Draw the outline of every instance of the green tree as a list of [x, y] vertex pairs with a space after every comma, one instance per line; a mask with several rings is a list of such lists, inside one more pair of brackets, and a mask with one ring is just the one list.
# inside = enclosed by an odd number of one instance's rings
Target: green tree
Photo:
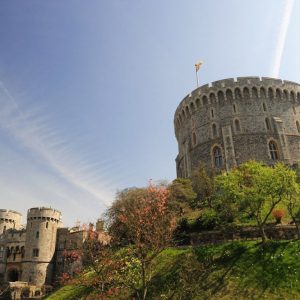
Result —
[[215, 177], [217, 174], [215, 170], [209, 171], [207, 170], [204, 165], [200, 165], [193, 173], [191, 178], [192, 182], [192, 186], [197, 195], [197, 197], [194, 202], [194, 206], [199, 207], [205, 205], [203, 206], [207, 206], [210, 208], [214, 207], [212, 201], [215, 194]]
[[190, 179], [180, 178], [173, 180], [172, 184], [169, 185], [168, 189], [169, 193], [170, 203], [171, 204], [173, 209], [177, 211], [178, 211], [179, 216], [182, 217], [191, 210], [190, 207], [194, 205], [197, 195], [194, 191], [192, 185], [192, 183]]
[[285, 200], [285, 204], [289, 214], [292, 220], [295, 225], [296, 226], [298, 239], [300, 239], [300, 187], [296, 180], [292, 180], [290, 189]]
[[218, 191], [219, 199], [225, 203], [232, 202], [234, 209], [240, 212], [247, 212], [255, 218], [257, 225], [260, 230], [263, 243], [268, 239], [265, 232], [265, 225], [271, 214], [273, 209], [279, 204], [283, 202], [289, 194], [291, 189], [294, 184], [296, 179], [294, 171], [279, 163], [273, 167], [269, 167], [254, 161], [250, 161], [227, 173], [222, 174], [217, 177], [216, 180]]

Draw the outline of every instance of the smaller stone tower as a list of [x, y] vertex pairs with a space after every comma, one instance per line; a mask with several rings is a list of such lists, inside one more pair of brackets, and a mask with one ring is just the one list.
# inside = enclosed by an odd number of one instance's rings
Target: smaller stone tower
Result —
[[19, 213], [15, 211], [3, 209], [0, 209], [0, 234], [4, 233], [6, 230], [11, 229], [19, 229], [21, 225], [21, 223], [22, 215]]
[[28, 210], [27, 219], [25, 250], [25, 257], [23, 261], [23, 267], [22, 280], [39, 286], [50, 283], [52, 279], [53, 267], [53, 258], [55, 251], [57, 230], [61, 225], [61, 214], [59, 211], [49, 208], [32, 208]]

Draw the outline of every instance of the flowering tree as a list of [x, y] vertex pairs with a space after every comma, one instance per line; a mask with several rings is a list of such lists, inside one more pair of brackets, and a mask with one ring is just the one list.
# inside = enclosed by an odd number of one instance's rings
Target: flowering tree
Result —
[[164, 249], [170, 244], [176, 225], [176, 220], [174, 212], [170, 207], [169, 196], [169, 191], [164, 187], [156, 187], [151, 184], [145, 189], [131, 189], [119, 193], [116, 201], [108, 212], [108, 216], [110, 217], [111, 231], [113, 235], [114, 241], [126, 241], [128, 245], [127, 252], [123, 261], [123, 280], [120, 278], [123, 284], [134, 290], [138, 299], [146, 299], [149, 283], [152, 277], [152, 269], [153, 259]]

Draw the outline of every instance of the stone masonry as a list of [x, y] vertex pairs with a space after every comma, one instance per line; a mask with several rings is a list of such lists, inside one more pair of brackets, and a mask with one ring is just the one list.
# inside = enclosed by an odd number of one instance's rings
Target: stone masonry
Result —
[[[39, 294], [42, 287], [51, 285], [65, 272], [72, 275], [81, 268], [81, 261], [79, 260], [71, 264], [65, 260], [67, 254], [81, 249], [84, 242], [87, 237], [87, 230], [79, 226], [71, 228], [62, 227], [61, 217], [61, 213], [55, 209], [42, 207], [40, 208], [32, 208], [28, 210], [26, 227], [21, 225], [21, 214], [10, 210], [0, 209], [0, 286], [13, 282], [15, 286], [27, 286], [32, 290]], [[108, 238], [103, 234], [102, 239]]]
[[279, 161], [290, 165], [299, 164], [300, 160], [300, 85], [296, 83], [279, 79], [252, 77], [242, 77], [235, 79], [225, 79], [201, 86], [192, 92], [181, 101], [175, 113], [174, 121], [175, 133], [178, 143], [179, 152], [176, 159], [177, 177], [189, 177], [194, 169], [202, 165], [209, 169], [213, 168], [227, 170], [252, 159], [271, 165]]

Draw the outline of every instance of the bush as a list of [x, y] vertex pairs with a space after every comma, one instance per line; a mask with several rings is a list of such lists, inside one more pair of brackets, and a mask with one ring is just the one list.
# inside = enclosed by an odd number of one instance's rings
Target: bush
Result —
[[211, 209], [205, 209], [201, 214], [201, 216], [197, 219], [196, 226], [198, 230], [211, 230], [215, 228], [216, 226], [220, 224], [220, 218], [218, 214], [215, 210]]
[[281, 223], [281, 219], [285, 216], [285, 214], [284, 210], [280, 209], [274, 209], [272, 212], [272, 214], [275, 219], [277, 224], [280, 224]]

